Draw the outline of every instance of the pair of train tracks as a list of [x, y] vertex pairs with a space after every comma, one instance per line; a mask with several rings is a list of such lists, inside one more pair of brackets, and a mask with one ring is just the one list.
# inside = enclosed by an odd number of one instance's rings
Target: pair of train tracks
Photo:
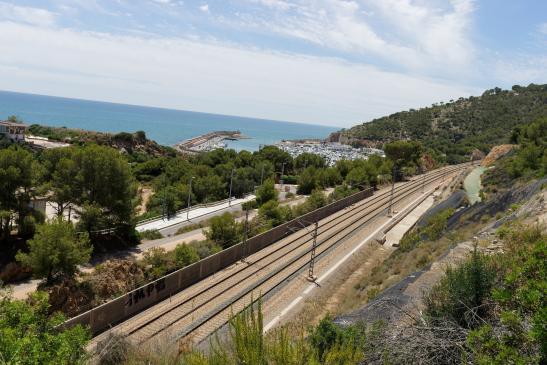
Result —
[[[248, 257], [245, 262], [240, 262], [198, 283], [167, 300], [144, 311], [113, 329], [137, 344], [160, 338], [173, 341], [183, 338], [191, 338], [195, 341], [203, 340], [227, 322], [232, 314], [243, 310], [254, 299], [268, 295], [285, 284], [288, 278], [294, 277], [307, 268], [310, 258], [312, 236], [304, 229], [293, 234]], [[355, 204], [321, 221], [317, 229], [316, 260], [324, 257], [340, 243], [384, 213], [390, 203], [390, 191], [388, 190]], [[461, 165], [436, 170], [409, 182], [398, 184], [394, 191], [392, 204], [394, 205], [445, 177], [466, 167]]]

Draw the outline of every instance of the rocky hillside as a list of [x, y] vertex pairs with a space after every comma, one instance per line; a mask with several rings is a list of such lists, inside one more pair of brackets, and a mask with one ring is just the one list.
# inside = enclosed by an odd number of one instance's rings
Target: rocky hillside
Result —
[[38, 136], [46, 137], [52, 140], [60, 141], [79, 145], [83, 145], [87, 143], [95, 143], [101, 145], [107, 145], [129, 154], [138, 153], [144, 154], [150, 156], [162, 156], [175, 154], [174, 149], [160, 145], [156, 142], [147, 138], [144, 131], [138, 131], [134, 133], [121, 132], [116, 134], [59, 127], [51, 127], [34, 124], [29, 127], [29, 133]]
[[536, 85], [532, 84], [526, 87], [515, 86], [510, 90], [503, 90], [499, 88], [488, 90], [478, 97], [461, 98], [444, 103], [434, 104], [430, 107], [399, 112], [391, 115], [373, 120], [333, 134], [328, 138], [356, 145], [378, 147], [387, 142], [402, 139], [419, 140], [434, 153], [436, 158], [452, 163], [467, 160], [474, 149], [478, 149], [486, 153], [495, 145], [511, 142], [511, 134], [515, 127], [532, 122], [539, 117], [547, 115], [547, 85]]

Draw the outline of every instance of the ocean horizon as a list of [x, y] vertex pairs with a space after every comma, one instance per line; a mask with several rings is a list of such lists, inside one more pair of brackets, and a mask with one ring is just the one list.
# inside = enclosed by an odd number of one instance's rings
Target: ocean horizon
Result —
[[0, 120], [6, 119], [11, 115], [15, 115], [27, 124], [38, 124], [56, 127], [64, 127], [113, 133], [143, 130], [149, 138], [163, 145], [171, 146], [181, 141], [216, 130], [237, 130], [250, 139], [243, 139], [236, 141], [227, 141], [228, 147], [238, 150], [257, 151], [260, 145], [274, 144], [282, 140], [312, 138], [326, 138], [330, 133], [341, 129], [336, 127], [235, 116], [153, 107], [97, 101], [6, 91], [0, 91]]

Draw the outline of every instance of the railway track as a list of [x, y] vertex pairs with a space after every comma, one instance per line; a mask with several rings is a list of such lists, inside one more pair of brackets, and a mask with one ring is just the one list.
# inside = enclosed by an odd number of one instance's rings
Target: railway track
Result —
[[[171, 340], [188, 337], [197, 341], [202, 340], [226, 323], [232, 312], [237, 313], [248, 305], [252, 296], [255, 300], [261, 295], [266, 295], [283, 285], [286, 280], [304, 270], [309, 264], [312, 236], [303, 229], [250, 256], [247, 260], [215, 274], [212, 279], [200, 282], [169, 299], [143, 312], [114, 328], [114, 330], [127, 337], [134, 343], [142, 343], [165, 335]], [[316, 255], [317, 260], [325, 256], [342, 241], [385, 212], [389, 203], [390, 191], [388, 190], [353, 205], [321, 221], [318, 229]], [[437, 181], [451, 174], [463, 170], [467, 165], [462, 165], [436, 170], [409, 182], [398, 184], [394, 190], [393, 205], [397, 204], [425, 187], [429, 187]]]

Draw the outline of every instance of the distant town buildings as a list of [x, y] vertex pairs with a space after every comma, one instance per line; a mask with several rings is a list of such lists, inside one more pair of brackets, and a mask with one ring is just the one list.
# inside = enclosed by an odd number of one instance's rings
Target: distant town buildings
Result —
[[338, 160], [347, 160], [366, 159], [371, 155], [377, 155], [384, 156], [384, 152], [382, 150], [373, 148], [353, 148], [352, 146], [343, 144], [336, 142], [314, 141], [284, 141], [275, 145], [280, 149], [289, 153], [294, 158], [303, 153], [311, 153], [319, 155], [323, 157], [329, 166], [333, 166]]
[[6, 120], [7, 121], [0, 121], [0, 134], [2, 134], [8, 139], [14, 142], [25, 142], [25, 132], [27, 128], [27, 125], [20, 123], [10, 121]]

